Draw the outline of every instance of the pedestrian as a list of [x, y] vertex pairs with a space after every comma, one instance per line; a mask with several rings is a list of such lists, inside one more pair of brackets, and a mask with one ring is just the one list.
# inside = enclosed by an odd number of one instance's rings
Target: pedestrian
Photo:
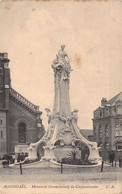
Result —
[[14, 164], [15, 162], [15, 154], [12, 155], [13, 161]]
[[20, 162], [20, 153], [18, 153], [17, 160], [17, 162]]
[[112, 150], [111, 149], [109, 156], [110, 164], [111, 162], [113, 167], [113, 162], [115, 158], [115, 152]]

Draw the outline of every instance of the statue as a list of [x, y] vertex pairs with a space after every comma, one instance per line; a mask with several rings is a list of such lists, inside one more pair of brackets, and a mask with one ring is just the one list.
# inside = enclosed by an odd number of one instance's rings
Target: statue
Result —
[[[67, 54], [65, 50], [64, 52], [65, 45], [61, 45], [61, 50], [58, 51], [58, 55], [60, 59], [61, 60], [63, 60], [61, 61], [65, 63], [67, 57], [67, 62], [69, 62], [69, 59]], [[65, 61], [64, 62], [64, 60], [65, 60]]]
[[65, 45], [62, 45], [60, 51], [59, 49], [57, 56], [56, 54], [56, 59], [53, 60], [52, 67], [53, 68], [55, 73], [56, 73], [56, 69], [59, 73], [61, 78], [61, 82], [63, 80], [69, 79], [69, 75], [71, 70], [71, 68], [68, 56], [66, 52], [65, 50], [64, 52]]
[[50, 109], [46, 108], [45, 109], [46, 113], [47, 112], [48, 121], [48, 125], [51, 121], [51, 113]]
[[78, 110], [76, 109], [75, 108], [73, 112], [71, 112], [72, 119], [73, 118], [74, 118], [76, 123], [77, 123], [78, 119]]

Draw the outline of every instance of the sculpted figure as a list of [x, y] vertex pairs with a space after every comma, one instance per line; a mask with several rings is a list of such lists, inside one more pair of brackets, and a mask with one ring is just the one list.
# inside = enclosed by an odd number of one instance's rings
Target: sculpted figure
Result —
[[65, 50], [64, 51], [65, 45], [61, 45], [61, 48], [58, 52], [58, 56], [60, 60], [64, 63], [67, 63], [65, 62], [69, 63], [69, 59], [67, 54]]
[[56, 54], [56, 58], [53, 60], [52, 67], [56, 73], [56, 71], [60, 72], [58, 73], [61, 74], [61, 81], [64, 80], [65, 80], [69, 79], [69, 75], [71, 70], [71, 68], [68, 56], [65, 50], [64, 51], [65, 45], [62, 45], [60, 51], [59, 49], [57, 56]]
[[75, 119], [75, 120], [77, 124], [78, 118], [78, 111], [79, 110], [75, 109], [74, 110], [71, 114], [74, 119]]
[[46, 108], [45, 109], [46, 113], [47, 112], [48, 121], [48, 125], [51, 121], [51, 113], [50, 109]]

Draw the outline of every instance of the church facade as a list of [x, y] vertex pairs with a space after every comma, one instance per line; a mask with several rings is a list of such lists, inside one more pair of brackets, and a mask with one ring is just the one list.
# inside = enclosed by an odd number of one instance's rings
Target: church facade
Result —
[[42, 124], [42, 120], [40, 117], [42, 113], [39, 109], [39, 106], [37, 106], [32, 103], [16, 91], [11, 87], [11, 82], [9, 64], [8, 54], [6, 53], [0, 53], [0, 156], [6, 153], [16, 153], [27, 152], [27, 149], [30, 143], [35, 142], [37, 142], [44, 134], [44, 127]]
[[101, 106], [96, 109], [93, 114], [93, 135], [94, 141], [96, 141], [101, 148], [101, 152], [102, 151], [105, 158], [108, 158], [109, 152], [111, 150], [115, 150], [118, 155], [121, 153], [122, 153], [122, 92], [121, 92], [111, 99], [107, 101], [104, 97], [101, 101]]

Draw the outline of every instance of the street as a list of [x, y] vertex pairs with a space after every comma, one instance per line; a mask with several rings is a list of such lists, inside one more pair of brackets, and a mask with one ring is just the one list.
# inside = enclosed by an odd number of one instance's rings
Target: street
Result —
[[94, 168], [75, 168], [77, 169], [71, 168], [64, 168], [63, 170], [63, 174], [61, 174], [61, 169], [59, 168], [36, 168], [36, 166], [32, 168], [28, 168], [22, 167], [22, 174], [20, 174], [20, 169], [18, 168], [0, 168], [0, 187], [2, 192], [6, 194], [10, 193], [12, 194], [18, 192], [18, 188], [19, 189], [19, 193], [32, 193], [36, 194], [53, 193], [57, 193], [59, 194], [59, 188], [61, 193], [65, 191], [67, 191], [66, 193], [70, 192], [70, 194], [76, 190], [77, 190], [77, 193], [88, 193], [92, 191], [94, 193], [107, 193], [116, 194], [120, 193], [121, 189], [121, 183], [120, 185], [121, 175], [121, 168], [113, 166], [113, 167], [107, 164], [105, 164], [103, 170], [103, 172], [101, 172], [101, 166]]

